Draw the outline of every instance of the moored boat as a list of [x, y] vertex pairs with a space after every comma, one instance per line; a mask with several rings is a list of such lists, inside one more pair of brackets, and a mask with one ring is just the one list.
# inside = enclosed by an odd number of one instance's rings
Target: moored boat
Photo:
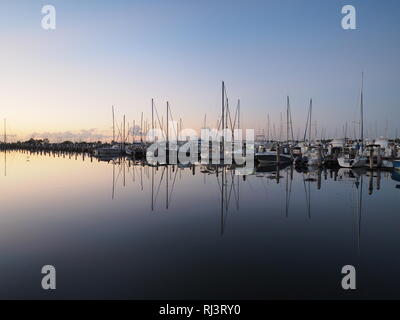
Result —
[[339, 157], [338, 160], [339, 165], [344, 168], [358, 168], [366, 166], [367, 164], [368, 159], [366, 157], [360, 156], [358, 155], [353, 158], [352, 158], [348, 155], [344, 155], [346, 156]]
[[280, 163], [291, 163], [292, 159], [290, 155], [280, 154], [278, 159], [277, 152], [275, 151], [265, 151], [263, 152], [257, 152], [255, 155], [256, 160], [258, 161], [260, 165], [270, 165]]
[[400, 160], [395, 160], [391, 163], [393, 163], [393, 168], [396, 170], [400, 170]]
[[125, 151], [120, 145], [116, 144], [113, 144], [115, 145], [104, 147], [98, 148], [94, 150], [93, 154], [95, 155], [93, 156], [99, 157], [116, 156], [123, 155]]

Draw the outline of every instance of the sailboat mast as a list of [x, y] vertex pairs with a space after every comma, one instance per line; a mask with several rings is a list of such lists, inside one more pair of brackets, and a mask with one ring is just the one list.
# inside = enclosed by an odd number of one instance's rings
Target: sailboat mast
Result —
[[143, 112], [141, 112], [141, 144], [143, 141]]
[[290, 101], [289, 103], [289, 96], [287, 96], [287, 125], [286, 123], [287, 129], [286, 127], [287, 131], [287, 143], [289, 143], [289, 107], [290, 109], [289, 105]]
[[166, 140], [167, 146], [168, 148], [169, 136], [169, 103], [167, 100], [167, 108], [166, 123]]
[[123, 117], [123, 146], [125, 146], [126, 139], [125, 128], [125, 114]]
[[113, 143], [115, 140], [115, 117], [114, 110], [114, 106], [112, 106], [112, 110], [113, 124]]
[[229, 100], [226, 96], [226, 101], [225, 116], [225, 128], [223, 129], [228, 129], [228, 114], [230, 118], [229, 102]]
[[4, 144], [8, 143], [7, 142], [6, 126], [6, 119], [4, 119]]
[[311, 146], [311, 129], [312, 113], [312, 99], [310, 99], [310, 111], [309, 126], [309, 143]]
[[136, 142], [135, 141], [135, 120], [133, 120], [132, 135], [132, 143]]
[[225, 85], [223, 81], [222, 83], [222, 114], [221, 125], [222, 131], [225, 127], [225, 114], [224, 116], [225, 108]]
[[[180, 128], [178, 132], [178, 135], [181, 139], [182, 125], [182, 120], [180, 117], [179, 124], [179, 128]], [[179, 141], [179, 138], [178, 139]]]
[[152, 131], [153, 129], [152, 133], [152, 137], [154, 137], [154, 99], [151, 100], [152, 108], [152, 121], [151, 119], [152, 123]]
[[364, 77], [364, 73], [362, 73], [361, 90], [361, 95], [360, 99], [361, 109], [361, 152], [363, 152], [364, 148], [364, 119], [363, 100], [363, 87]]
[[237, 113], [238, 111], [238, 129], [240, 129], [240, 98], [238, 101]]
[[288, 144], [289, 142], [289, 137], [291, 138], [291, 142], [295, 141], [294, 140], [293, 126], [291, 110], [290, 105], [290, 98], [291, 97], [287, 96], [287, 128]]
[[[222, 133], [225, 128], [224, 120], [225, 114], [224, 116], [225, 106], [225, 85], [223, 80], [222, 83], [222, 112], [221, 125]], [[224, 134], [222, 134], [222, 139], [221, 148], [223, 154], [224, 152]]]

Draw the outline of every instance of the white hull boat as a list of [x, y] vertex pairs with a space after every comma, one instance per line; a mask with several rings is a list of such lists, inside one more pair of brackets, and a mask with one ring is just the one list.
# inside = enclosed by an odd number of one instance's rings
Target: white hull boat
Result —
[[339, 165], [344, 168], [358, 168], [363, 167], [367, 165], [368, 160], [366, 157], [362, 157], [356, 156], [355, 158], [343, 157], [339, 157], [338, 160]]

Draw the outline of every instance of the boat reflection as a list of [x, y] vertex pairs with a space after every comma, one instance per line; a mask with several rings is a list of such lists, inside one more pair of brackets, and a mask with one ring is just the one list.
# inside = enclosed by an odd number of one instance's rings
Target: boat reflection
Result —
[[[232, 165], [205, 165], [201, 164], [181, 165], [157, 165], [141, 161], [136, 161], [124, 158], [117, 160], [112, 160], [113, 170], [113, 179], [112, 198], [115, 198], [115, 184], [122, 178], [125, 187], [125, 170], [131, 174], [136, 184], [139, 176], [140, 190], [146, 192], [143, 186], [143, 179], [148, 179], [150, 183], [150, 204], [151, 212], [155, 212], [160, 206], [160, 201], [164, 203], [165, 210], [169, 210], [173, 199], [173, 194], [177, 184], [182, 180], [182, 174], [189, 173], [193, 176], [201, 175], [205, 184], [213, 184], [217, 186], [217, 196], [220, 202], [218, 210], [220, 218], [220, 234], [223, 235], [226, 229], [229, 212], [234, 209], [239, 212], [240, 202], [240, 186], [252, 177], [260, 179], [266, 191], [265, 179], [272, 180], [279, 184], [284, 184], [284, 210], [286, 219], [290, 217], [290, 211], [297, 212], [303, 210], [307, 213], [308, 219], [312, 219], [312, 198], [313, 190], [322, 190], [324, 181], [339, 184], [350, 184], [356, 196], [356, 205], [357, 247], [360, 248], [361, 220], [363, 205], [363, 188], [365, 177], [368, 182], [368, 195], [372, 195], [376, 191], [381, 190], [381, 182], [382, 178], [389, 179], [390, 172], [377, 170], [371, 171], [363, 168], [351, 169], [345, 168], [323, 169], [316, 167], [306, 167], [302, 169], [289, 165], [249, 168]], [[291, 207], [291, 202], [294, 185], [300, 183], [304, 194], [305, 208]], [[398, 173], [392, 173], [392, 179], [398, 179]], [[160, 193], [164, 193], [165, 201], [160, 200]], [[118, 170], [117, 175], [114, 170]], [[299, 192], [297, 187], [296, 192]]]
[[[309, 166], [301, 167], [285, 164], [278, 166], [258, 166], [254, 168], [248, 168], [244, 166], [204, 164], [198, 163], [184, 165], [180, 164], [174, 165], [151, 163], [141, 160], [136, 160], [125, 157], [101, 157], [96, 160], [108, 170], [108, 164], [112, 172], [111, 200], [116, 200], [118, 189], [128, 187], [133, 183], [149, 202], [150, 212], [156, 212], [160, 210], [170, 210], [174, 200], [174, 193], [178, 185], [183, 189], [191, 186], [194, 181], [187, 181], [200, 176], [205, 189], [216, 190], [212, 199], [207, 199], [208, 204], [217, 199], [220, 205], [214, 210], [219, 216], [221, 236], [225, 233], [230, 211], [240, 209], [240, 191], [246, 187], [245, 201], [252, 195], [259, 206], [266, 206], [279, 200], [278, 197], [282, 197], [282, 211], [287, 219], [291, 217], [291, 213], [305, 212], [308, 219], [312, 218], [313, 202], [320, 201], [314, 194], [325, 187], [331, 192], [339, 192], [347, 186], [357, 194], [357, 212], [358, 234], [361, 229], [362, 201], [364, 189], [363, 183], [367, 183], [365, 190], [366, 194], [370, 196], [382, 190], [382, 180], [400, 182], [400, 171], [391, 171], [371, 170], [364, 168], [351, 169], [347, 168], [322, 168]], [[60, 157], [78, 160], [78, 155], [72, 154], [61, 154]], [[4, 151], [4, 175], [7, 175], [7, 153]], [[89, 161], [93, 162], [94, 158], [84, 154], [79, 157], [84, 161]], [[277, 199], [266, 199], [269, 191], [276, 193]], [[296, 205], [290, 204], [294, 197], [297, 202]], [[267, 185], [272, 181], [275, 187]], [[41, 157], [54, 155], [46, 154]], [[332, 185], [335, 191], [331, 191]], [[330, 205], [324, 202], [323, 205]], [[257, 194], [260, 190], [262, 194]], [[400, 188], [399, 184], [395, 187]]]

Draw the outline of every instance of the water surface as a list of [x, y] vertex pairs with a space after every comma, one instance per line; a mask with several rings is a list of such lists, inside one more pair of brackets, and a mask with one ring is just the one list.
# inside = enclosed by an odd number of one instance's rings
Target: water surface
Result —
[[[400, 298], [400, 213], [398, 208], [400, 189], [396, 188], [400, 182], [393, 180], [391, 173], [341, 170], [299, 172], [290, 166], [277, 171], [242, 172], [233, 168], [192, 167], [180, 168], [173, 166], [155, 168], [125, 160], [102, 162], [81, 155], [61, 156], [31, 154], [18, 152], [2, 153], [0, 183], [1, 210], [0, 219], [0, 298], [59, 298], [210, 299], [353, 298]], [[55, 265], [57, 272], [57, 288], [54, 292], [41, 290], [41, 267], [48, 264]], [[341, 268], [349, 263], [357, 269], [357, 290], [349, 292], [341, 288]]]

